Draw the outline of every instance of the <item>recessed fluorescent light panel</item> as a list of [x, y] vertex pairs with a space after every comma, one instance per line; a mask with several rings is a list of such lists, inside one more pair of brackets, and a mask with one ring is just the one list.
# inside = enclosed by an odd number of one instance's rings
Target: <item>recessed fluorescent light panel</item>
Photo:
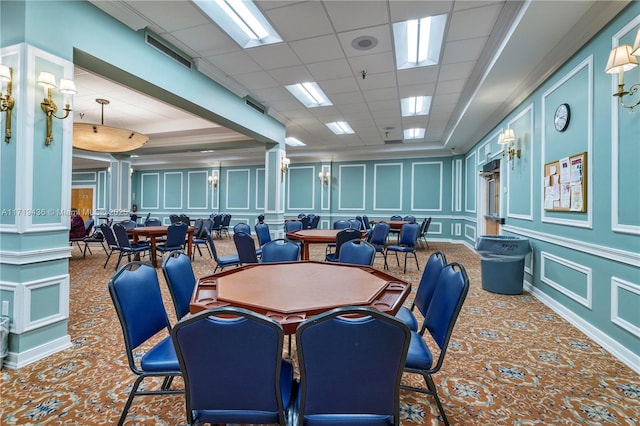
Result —
[[343, 121], [341, 121], [337, 122], [325, 123], [328, 128], [334, 133], [337, 135], [350, 134], [351, 134], [355, 133], [348, 123]]
[[305, 107], [310, 108], [322, 106], [330, 106], [332, 103], [320, 88], [316, 82], [306, 82], [292, 85], [285, 86]]
[[404, 133], [404, 139], [420, 139], [424, 137], [425, 133], [425, 128], [412, 128], [410, 129], [405, 129], [403, 133]]
[[403, 69], [433, 65], [437, 64], [439, 60], [443, 39], [447, 15], [443, 14], [439, 15], [406, 21], [393, 24], [394, 37], [397, 69]]
[[401, 106], [402, 116], [404, 117], [408, 116], [425, 115], [429, 114], [432, 99], [431, 96], [415, 96], [401, 99]]
[[193, 3], [197, 6], [242, 47], [246, 48], [282, 42], [281, 38], [255, 5], [252, 1], [232, 0], [193, 0]]
[[297, 139], [293, 137], [286, 137], [285, 140], [286, 145], [294, 147], [301, 146], [306, 146], [306, 144]]

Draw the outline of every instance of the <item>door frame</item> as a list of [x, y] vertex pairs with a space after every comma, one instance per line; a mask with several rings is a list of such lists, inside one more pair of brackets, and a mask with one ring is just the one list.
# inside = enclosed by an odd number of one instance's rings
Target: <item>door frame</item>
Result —
[[[486, 234], [485, 217], [486, 202], [487, 180], [480, 169], [477, 175], [477, 195], [478, 206], [476, 220], [477, 225], [476, 234], [478, 236]], [[508, 180], [508, 170], [505, 171], [505, 162], [501, 155], [501, 151], [488, 156], [486, 160], [487, 163], [496, 159], [501, 159], [499, 172], [500, 176], [499, 201], [499, 212], [501, 217], [504, 217], [503, 213], [506, 200], [505, 193], [503, 188], [506, 188], [505, 183], [506, 177]], [[498, 225], [498, 234], [501, 234], [502, 230], [502, 225]]]

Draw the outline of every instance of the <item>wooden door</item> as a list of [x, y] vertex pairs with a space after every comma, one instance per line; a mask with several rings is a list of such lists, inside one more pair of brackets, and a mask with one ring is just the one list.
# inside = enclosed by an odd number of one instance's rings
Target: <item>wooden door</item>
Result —
[[71, 201], [71, 208], [76, 208], [82, 217], [85, 222], [88, 220], [92, 213], [93, 205], [93, 188], [72, 188]]
[[486, 176], [485, 213], [485, 235], [499, 235], [500, 211], [500, 176], [499, 172], [494, 172], [487, 176]]

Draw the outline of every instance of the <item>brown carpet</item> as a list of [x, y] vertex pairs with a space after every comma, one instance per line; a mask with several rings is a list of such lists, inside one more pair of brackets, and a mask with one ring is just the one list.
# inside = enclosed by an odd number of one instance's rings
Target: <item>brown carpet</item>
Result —
[[[462, 245], [431, 242], [431, 250], [418, 250], [421, 270], [433, 249], [444, 250], [449, 262], [456, 261], [465, 265], [471, 281], [471, 288], [453, 335], [443, 368], [434, 378], [451, 425], [556, 425], [560, 424], [615, 425], [639, 425], [640, 399], [640, 377], [567, 322], [527, 293], [519, 296], [496, 295], [482, 290], [480, 279], [480, 261], [476, 254]], [[17, 370], [2, 369], [0, 395], [0, 425], [111, 425], [117, 422], [134, 378], [127, 365], [121, 331], [106, 285], [115, 265], [114, 258], [104, 270], [105, 253], [96, 246], [84, 260], [76, 247], [70, 260], [71, 278], [69, 332], [74, 347]], [[186, 423], [182, 394], [156, 397], [136, 397], [126, 423], [140, 425], [177, 425]], [[437, 408], [431, 396], [401, 390], [401, 424], [438, 425]], [[412, 283], [415, 289], [421, 275], [410, 258], [406, 275], [390, 257], [390, 272]], [[215, 265], [205, 252], [203, 257], [196, 256], [194, 267], [197, 277], [211, 274]], [[158, 269], [169, 319], [174, 322], [173, 306], [160, 269]], [[232, 239], [216, 240], [220, 255], [234, 252]], [[311, 260], [322, 260], [324, 253], [324, 246], [312, 245]], [[423, 385], [419, 376], [404, 374], [403, 383]], [[375, 266], [382, 268], [382, 261], [378, 257]], [[174, 386], [182, 386], [182, 381], [177, 379]]]

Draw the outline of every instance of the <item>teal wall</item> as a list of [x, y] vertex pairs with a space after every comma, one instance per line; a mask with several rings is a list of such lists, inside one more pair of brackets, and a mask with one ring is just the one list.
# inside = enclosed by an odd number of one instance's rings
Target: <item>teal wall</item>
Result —
[[[477, 187], [478, 174], [486, 160], [502, 157], [497, 142], [498, 134], [507, 127], [513, 128], [517, 136], [516, 146], [522, 150], [522, 157], [502, 166], [502, 216], [507, 219], [502, 233], [530, 238], [533, 252], [526, 261], [526, 280], [532, 293], [631, 365], [639, 365], [640, 343], [640, 192], [640, 119], [639, 112], [619, 107], [612, 93], [617, 90], [617, 77], [603, 72], [612, 46], [633, 43], [640, 24], [640, 3], [632, 2], [620, 15], [580, 50], [466, 154], [465, 172], [467, 185], [466, 198], [469, 204], [474, 204], [470, 190]], [[587, 159], [585, 167], [586, 190], [583, 194], [587, 212], [547, 211], [544, 207], [544, 170], [547, 163], [584, 152]], [[570, 124], [565, 132], [557, 132], [553, 125], [553, 113], [561, 103], [569, 103], [571, 110]], [[467, 208], [465, 228], [478, 230], [478, 213]], [[628, 89], [629, 82], [640, 82], [640, 66], [624, 74]], [[637, 93], [634, 100], [626, 103], [639, 101]]]

